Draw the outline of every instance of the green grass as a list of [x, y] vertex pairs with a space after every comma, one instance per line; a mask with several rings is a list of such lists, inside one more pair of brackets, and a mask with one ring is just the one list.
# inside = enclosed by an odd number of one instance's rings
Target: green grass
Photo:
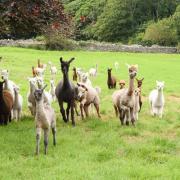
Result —
[[[6, 127], [0, 127], [0, 179], [61, 179], [70, 180], [75, 179], [79, 180], [90, 179], [94, 180], [115, 179], [179, 179], [180, 175], [180, 81], [180, 55], [164, 54], [143, 54], [123, 53], [101, 52], [80, 52], [42, 51], [20, 48], [0, 47], [0, 56], [4, 57], [0, 65], [0, 69], [8, 68], [10, 72], [10, 79], [20, 85], [22, 94], [24, 98], [23, 115], [23, 120], [17, 123], [13, 122]], [[53, 148], [52, 141], [52, 135], [50, 135], [49, 147], [47, 157], [43, 153], [43, 139], [41, 139], [41, 146], [39, 158], [34, 155], [35, 149], [35, 130], [34, 121], [27, 108], [26, 95], [28, 91], [28, 84], [27, 77], [31, 75], [31, 66], [36, 65], [38, 57], [46, 64], [50, 59], [60, 70], [59, 59], [60, 55], [67, 59], [75, 56], [76, 59], [71, 66], [70, 73], [71, 78], [73, 66], [82, 67], [87, 70], [98, 62], [99, 68], [99, 73], [96, 79], [92, 79], [93, 84], [102, 87], [100, 111], [101, 109], [102, 118], [100, 121], [96, 116], [83, 120], [76, 118], [77, 125], [74, 129], [70, 123], [66, 124], [62, 121], [57, 103], [53, 103], [57, 116], [57, 146]], [[118, 79], [125, 79], [128, 83], [128, 76], [126, 63], [139, 65], [138, 77], [144, 77], [143, 92], [143, 107], [138, 120], [136, 127], [122, 127], [118, 119], [115, 117], [111, 101], [111, 96], [114, 90], [108, 90], [106, 85], [107, 73], [107, 67], [112, 67], [115, 61], [119, 61], [120, 69], [118, 72], [112, 71]], [[166, 101], [164, 117], [162, 119], [150, 117], [147, 99], [149, 93], [155, 86], [155, 80], [165, 80], [165, 97]], [[50, 74], [47, 70], [45, 78], [49, 85]], [[62, 76], [59, 70], [57, 77], [56, 84]]]

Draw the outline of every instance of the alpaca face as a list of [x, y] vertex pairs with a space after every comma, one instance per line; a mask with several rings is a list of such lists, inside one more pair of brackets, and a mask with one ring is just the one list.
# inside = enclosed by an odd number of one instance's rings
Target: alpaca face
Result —
[[132, 66], [128, 65], [129, 75], [132, 80], [137, 74], [138, 66], [136, 65], [130, 65]]
[[5, 69], [1, 71], [1, 76], [3, 80], [8, 80], [9, 72], [9, 71]]
[[85, 99], [85, 95], [87, 91], [88, 90], [82, 87], [78, 87], [78, 91], [77, 98], [80, 102], [84, 97]]
[[123, 89], [125, 86], [125, 81], [124, 80], [120, 80], [119, 85], [120, 85], [120, 89]]
[[156, 86], [158, 91], [162, 91], [164, 87], [164, 81], [160, 82], [162, 81], [156, 81]]
[[143, 78], [140, 80], [136, 78], [138, 87], [141, 87], [143, 82], [144, 78]]
[[66, 74], [68, 73], [70, 64], [75, 58], [72, 58], [68, 61], [63, 61], [63, 59], [61, 56], [60, 60], [61, 66], [61, 70], [64, 75], [68, 75]]
[[43, 91], [40, 89], [36, 89], [34, 93], [34, 96], [37, 101], [40, 101], [42, 99]]
[[112, 68], [108, 68], [107, 72], [108, 70], [108, 74], [111, 74]]
[[44, 85], [44, 81], [42, 77], [36, 77], [36, 81], [37, 81], [38, 88], [42, 88]]
[[140, 94], [140, 89], [138, 88], [137, 87], [134, 91], [134, 95], [137, 96], [141, 95]]
[[87, 73], [83, 73], [82, 76], [82, 81], [85, 82], [86, 82], [88, 78], [88, 74]]

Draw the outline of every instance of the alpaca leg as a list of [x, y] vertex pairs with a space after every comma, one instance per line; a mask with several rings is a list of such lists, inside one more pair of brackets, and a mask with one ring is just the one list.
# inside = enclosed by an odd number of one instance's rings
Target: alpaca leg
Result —
[[129, 126], [129, 122], [130, 112], [129, 108], [126, 108], [125, 111], [125, 121], [127, 126]]
[[83, 112], [84, 106], [81, 102], [80, 107], [81, 115], [82, 121], [84, 118]]
[[44, 149], [45, 147], [44, 152], [46, 155], [47, 153], [48, 143], [49, 129], [45, 129], [44, 132]]
[[130, 108], [130, 116], [132, 124], [133, 125], [135, 125], [135, 120], [134, 113], [134, 109], [132, 108]]
[[52, 128], [53, 140], [53, 144], [55, 147], [56, 143], [56, 127], [54, 127]]
[[89, 105], [84, 105], [84, 111], [86, 115], [87, 118], [89, 115], [88, 109]]
[[118, 117], [118, 109], [116, 105], [114, 105], [114, 108], [116, 117]]
[[141, 99], [139, 99], [139, 113], [141, 111], [142, 103]]
[[72, 102], [71, 105], [71, 115], [72, 125], [75, 126], [74, 112], [74, 102]]
[[125, 125], [124, 124], [125, 113], [124, 110], [119, 107], [118, 108], [119, 114], [119, 118], [121, 122], [121, 125]]
[[4, 125], [7, 125], [9, 121], [9, 115], [5, 114], [7, 115], [4, 115]]
[[75, 101], [75, 111], [77, 116], [79, 116], [79, 113], [77, 109], [78, 109], [77, 103]]
[[21, 116], [21, 109], [18, 109], [17, 115], [17, 119], [20, 120]]
[[13, 109], [13, 118], [17, 123], [17, 110]]
[[95, 107], [97, 112], [98, 117], [101, 118], [101, 116], [99, 110], [99, 104], [94, 104]]
[[163, 107], [162, 107], [160, 108], [159, 109], [159, 113], [158, 111], [159, 118], [162, 118], [163, 112]]
[[41, 135], [41, 128], [36, 128], [36, 155], [39, 155], [39, 147]]
[[64, 108], [63, 107], [63, 102], [59, 102], [60, 110], [61, 113], [64, 121], [65, 122], [67, 123], [67, 121]]
[[69, 115], [70, 107], [71, 107], [69, 102], [67, 106], [66, 113], [67, 121], [69, 121]]

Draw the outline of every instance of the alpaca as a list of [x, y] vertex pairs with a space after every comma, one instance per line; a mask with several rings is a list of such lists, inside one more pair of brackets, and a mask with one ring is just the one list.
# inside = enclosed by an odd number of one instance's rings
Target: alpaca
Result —
[[91, 86], [88, 86], [82, 83], [77, 83], [78, 87], [78, 93], [77, 98], [80, 103], [81, 116], [83, 120], [84, 118], [83, 109], [85, 112], [87, 118], [89, 115], [88, 108], [90, 104], [94, 104], [95, 107], [97, 112], [98, 117], [101, 118], [99, 111], [99, 107], [100, 101], [98, 93], [96, 89]]
[[48, 62], [48, 63], [50, 66], [50, 71], [52, 78], [53, 79], [54, 79], [56, 74], [57, 74], [57, 70], [56, 66], [53, 66], [51, 61]]
[[35, 116], [36, 110], [36, 104], [34, 94], [36, 87], [36, 78], [28, 78], [30, 88], [28, 93], [27, 96], [28, 107], [30, 111], [32, 116]]
[[165, 103], [163, 92], [164, 84], [164, 80], [163, 82], [157, 81], [156, 80], [157, 88], [157, 89], [152, 90], [149, 95], [149, 101], [151, 110], [151, 114], [154, 116], [156, 115], [160, 117], [161, 118], [162, 118], [164, 105]]
[[134, 124], [135, 126], [135, 119], [136, 121], [134, 114], [135, 97], [134, 92], [134, 80], [137, 74], [138, 66], [136, 65], [129, 65], [127, 64], [129, 72], [129, 85], [128, 89], [125, 88], [120, 90], [119, 98], [119, 102], [118, 109], [120, 117], [119, 116], [122, 126], [124, 123], [124, 121], [126, 121], [126, 125], [129, 125], [129, 115], [133, 126]]
[[138, 113], [140, 109], [139, 98], [140, 100], [140, 88], [136, 88], [134, 91], [135, 99], [134, 108], [134, 112], [135, 120], [138, 120]]
[[39, 147], [41, 135], [41, 131], [43, 128], [44, 134], [44, 146], [45, 148], [44, 153], [47, 154], [48, 140], [48, 139], [50, 128], [52, 129], [53, 139], [53, 144], [55, 147], [56, 143], [56, 120], [55, 113], [51, 106], [46, 104], [44, 104], [43, 96], [43, 92], [46, 87], [46, 86], [41, 89], [35, 89], [34, 95], [36, 103], [36, 113], [35, 117], [36, 133], [36, 153], [38, 156], [39, 152]]
[[113, 92], [115, 93], [112, 94], [112, 101], [115, 112], [116, 117], [118, 117], [118, 108], [120, 101], [119, 103], [120, 100], [121, 90], [117, 90]]
[[38, 59], [38, 68], [45, 69], [46, 69], [47, 65], [46, 64], [42, 64], [40, 61], [40, 59]]
[[[55, 93], [60, 107], [60, 111], [62, 115], [64, 122], [68, 122], [69, 120], [69, 112], [71, 109], [71, 115], [72, 125], [75, 126], [74, 112], [75, 104], [75, 86], [69, 79], [68, 73], [70, 64], [75, 58], [72, 58], [68, 61], [64, 61], [62, 57], [60, 59], [61, 66], [61, 70], [63, 74], [63, 80], [60, 81], [57, 86], [55, 90]], [[65, 115], [65, 111], [63, 107], [63, 102], [67, 103], [67, 106], [66, 113]]]
[[144, 78], [140, 79], [137, 79], [136, 77], [137, 85], [137, 86], [140, 90], [139, 103], [139, 107], [140, 105], [139, 113], [141, 111], [142, 103], [142, 85]]
[[33, 77], [40, 76], [38, 77], [43, 77], [44, 73], [46, 68], [42, 68], [36, 67], [36, 69], [33, 65], [32, 67], [32, 71]]
[[97, 63], [95, 68], [90, 68], [89, 71], [89, 75], [93, 77], [94, 77], [98, 74], [97, 73], [98, 66]]
[[121, 89], [125, 88], [125, 84], [126, 84], [125, 80], [120, 80], [119, 83], [120, 89]]
[[52, 101], [56, 101], [55, 87], [54, 80], [50, 80], [50, 86], [49, 95], [50, 93], [52, 97]]
[[75, 67], [73, 67], [73, 81], [77, 81], [77, 76], [78, 78], [77, 72]]
[[3, 90], [3, 84], [6, 82], [4, 81], [2, 82], [0, 82], [0, 124], [3, 125], [7, 125], [9, 121], [10, 123], [11, 121], [11, 113], [13, 105], [13, 98], [11, 93], [9, 93], [11, 92], [7, 90]]
[[113, 75], [112, 77], [112, 73], [111, 75], [112, 68], [108, 68], [107, 72], [108, 70], [108, 75], [107, 84], [109, 89], [114, 88], [116, 88], [116, 79]]
[[15, 86], [14, 85], [15, 99], [13, 106], [13, 116], [14, 116], [16, 120], [20, 120], [21, 116], [22, 107], [23, 103], [23, 99], [19, 92], [19, 87]]
[[116, 61], [114, 64], [114, 66], [116, 70], [116, 72], [119, 68], [119, 63]]
[[92, 84], [89, 78], [88, 77], [88, 73], [82, 73], [81, 78], [81, 82], [87, 85], [88, 86], [92, 86]]

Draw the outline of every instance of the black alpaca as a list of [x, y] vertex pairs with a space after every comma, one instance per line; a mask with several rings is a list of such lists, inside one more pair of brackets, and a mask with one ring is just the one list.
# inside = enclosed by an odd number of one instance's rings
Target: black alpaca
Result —
[[4, 81], [2, 82], [0, 82], [0, 124], [3, 125], [3, 124], [7, 125], [9, 120], [10, 123], [11, 119], [11, 112], [13, 105], [13, 98], [11, 94], [8, 90], [3, 90], [3, 84], [6, 82]]
[[[69, 80], [68, 74], [70, 63], [75, 59], [73, 58], [72, 58], [68, 61], [63, 61], [62, 56], [60, 59], [62, 74], [63, 72], [63, 80], [60, 81], [57, 86], [55, 92], [60, 107], [60, 111], [62, 115], [64, 122], [68, 122], [69, 120], [69, 112], [71, 109], [71, 115], [72, 125], [75, 126], [74, 114], [75, 102], [75, 85], [70, 81]], [[63, 106], [63, 102], [66, 102], [67, 104], [66, 114]]]

